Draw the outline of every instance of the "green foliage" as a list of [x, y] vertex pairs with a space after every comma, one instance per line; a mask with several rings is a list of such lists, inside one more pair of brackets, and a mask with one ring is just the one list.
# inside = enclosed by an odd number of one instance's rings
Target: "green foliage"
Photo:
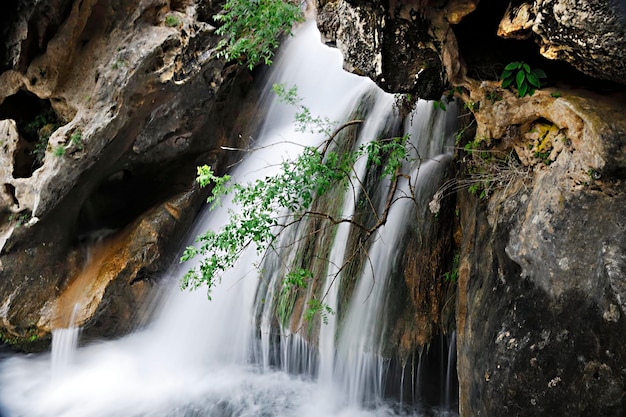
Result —
[[288, 272], [282, 283], [281, 291], [278, 302], [277, 311], [278, 316], [281, 323], [284, 327], [287, 327], [289, 319], [292, 313], [298, 294], [298, 290], [307, 288], [309, 282], [313, 277], [312, 271], [300, 268]]
[[282, 162], [280, 173], [245, 184], [229, 184], [230, 177], [216, 177], [210, 167], [204, 166], [198, 169], [198, 182], [202, 185], [215, 184], [208, 201], [218, 203], [225, 194], [233, 193], [233, 202], [241, 208], [240, 212], [230, 211], [228, 224], [219, 232], [209, 231], [197, 238], [201, 248], [187, 247], [181, 260], [185, 261], [199, 254], [204, 256], [198, 269], [192, 269], [183, 277], [182, 288], [196, 288], [205, 283], [211, 289], [216, 275], [232, 267], [244, 249], [251, 244], [255, 244], [261, 252], [276, 238], [272, 228], [279, 225], [281, 213], [285, 210], [300, 216], [310, 207], [316, 195], [322, 195], [334, 186], [345, 186], [358, 153], [350, 153], [343, 155], [333, 152], [322, 153], [320, 149], [313, 147], [306, 147], [301, 155], [293, 161]]
[[464, 104], [464, 108], [469, 110], [473, 113], [478, 111], [480, 107], [480, 102], [466, 101]]
[[448, 110], [447, 109], [446, 105], [443, 101], [435, 100], [434, 99], [433, 104], [434, 109], [438, 109], [444, 111]]
[[334, 312], [332, 308], [326, 304], [312, 297], [307, 303], [307, 308], [305, 312], [304, 320], [310, 322], [311, 322], [314, 317], [319, 314], [323, 323], [328, 325], [328, 316], [334, 314]]
[[500, 77], [502, 81], [501, 86], [503, 88], [509, 88], [515, 85], [519, 97], [523, 97], [527, 95], [532, 96], [537, 89], [541, 88], [541, 81], [547, 77], [544, 71], [540, 69], [531, 69], [529, 65], [523, 62], [514, 62], [508, 63]]
[[9, 222], [14, 222], [15, 220], [15, 227], [20, 227], [26, 224], [31, 220], [32, 216], [31, 212], [27, 211], [25, 211], [18, 214], [11, 214], [8, 218]]
[[368, 157], [368, 163], [372, 165], [379, 166], [383, 165], [382, 176], [391, 178], [401, 166], [402, 162], [409, 160], [409, 156], [407, 144], [410, 135], [404, 135], [406, 136], [370, 142], [366, 145], [364, 150]]
[[58, 157], [61, 157], [65, 155], [66, 151], [65, 147], [62, 145], [57, 145], [53, 150], [53, 154]]
[[535, 151], [533, 155], [537, 158], [541, 160], [545, 165], [550, 165], [553, 161], [550, 159], [551, 149], [542, 152], [538, 151]]
[[120, 69], [123, 67], [127, 66], [128, 62], [124, 59], [123, 58], [119, 58], [112, 64], [111, 68], [114, 70]]
[[80, 130], [76, 130], [71, 134], [70, 139], [70, 143], [79, 150], [83, 150], [84, 146], [82, 140], [82, 133]]
[[601, 179], [602, 175], [600, 171], [594, 168], [590, 168], [588, 171], [588, 173], [589, 177], [593, 180], [597, 180]]
[[226, 37], [218, 43], [218, 56], [237, 61], [248, 66], [250, 69], [262, 62], [268, 65], [272, 63], [271, 59], [282, 35], [292, 33], [293, 24], [303, 21], [303, 14], [298, 4], [282, 0], [228, 0], [223, 7], [223, 12], [213, 17], [221, 25], [215, 33]]
[[[301, 155], [291, 161], [283, 161], [278, 173], [244, 184], [232, 183], [229, 176], [218, 177], [208, 165], [198, 167], [197, 182], [202, 186], [213, 186], [208, 201], [214, 209], [226, 195], [232, 196], [232, 201], [240, 210], [230, 210], [227, 224], [218, 230], [209, 230], [196, 238], [197, 246], [188, 247], [181, 258], [183, 262], [198, 257], [199, 264], [187, 272], [181, 281], [181, 289], [196, 289], [206, 284], [208, 295], [222, 273], [233, 266], [247, 247], [256, 247], [259, 254], [273, 248], [274, 243], [282, 231], [308, 217], [322, 218], [334, 224], [345, 222], [355, 223], [353, 219], [334, 218], [328, 213], [311, 211], [314, 199], [330, 191], [348, 187], [355, 163], [363, 157], [372, 165], [380, 167], [381, 174], [395, 182], [401, 175], [402, 162], [409, 160], [407, 137], [382, 139], [360, 146], [354, 151], [338, 152], [331, 145], [339, 131], [360, 121], [350, 121], [331, 131], [332, 124], [325, 118], [314, 116], [307, 107], [302, 105], [296, 89], [278, 85], [273, 88], [283, 101], [297, 107], [296, 124], [299, 129], [310, 130], [327, 134], [327, 138], [321, 145], [304, 147]], [[282, 322], [286, 323], [292, 311], [299, 289], [306, 288], [313, 275], [309, 270], [295, 269], [286, 274], [277, 309]], [[304, 318], [319, 314], [324, 322], [333, 311], [321, 301], [313, 299], [307, 306]], [[367, 231], [368, 236], [385, 222], [386, 211], [379, 215], [378, 223], [370, 229], [360, 224], [355, 225]]]
[[33, 150], [31, 152], [37, 163], [42, 163], [44, 158], [50, 136], [56, 131], [61, 124], [58, 121], [53, 111], [48, 111], [37, 115], [34, 120], [27, 124], [24, 128], [24, 132], [29, 136], [36, 139]]
[[555, 98], [559, 98], [561, 97], [561, 93], [558, 91], [554, 91], [550, 93], [551, 97]]
[[327, 136], [331, 135], [333, 127], [337, 123], [332, 121], [327, 117], [317, 116], [312, 116], [310, 109], [302, 104], [300, 96], [298, 95], [297, 86], [293, 86], [288, 88], [283, 84], [274, 84], [272, 87], [273, 92], [278, 96], [280, 102], [296, 107], [295, 121], [296, 131], [323, 134]]
[[486, 98], [493, 104], [498, 101], [502, 100], [503, 96], [501, 91], [493, 90], [495, 91], [490, 91], [486, 93]]
[[169, 27], [175, 27], [179, 26], [181, 22], [178, 16], [170, 14], [165, 17], [165, 25]]

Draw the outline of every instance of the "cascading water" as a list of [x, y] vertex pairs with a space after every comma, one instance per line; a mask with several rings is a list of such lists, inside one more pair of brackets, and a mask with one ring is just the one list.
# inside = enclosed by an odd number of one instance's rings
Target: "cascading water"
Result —
[[[165, 417], [202, 416], [225, 417], [243, 416], [352, 417], [404, 415], [423, 415], [384, 403], [382, 390], [385, 361], [381, 355], [381, 345], [386, 331], [384, 321], [387, 278], [393, 267], [394, 249], [414, 204], [407, 199], [395, 205], [385, 226], [381, 228], [368, 251], [369, 265], [364, 267], [340, 326], [334, 314], [319, 328], [317, 341], [313, 343], [292, 332], [289, 326], [277, 326], [271, 313], [276, 287], [267, 281], [281, 280], [279, 275], [260, 280], [255, 266], [260, 260], [254, 249], [247, 251], [232, 270], [225, 274], [213, 290], [209, 302], [203, 290], [191, 293], [173, 290], [151, 327], [119, 340], [90, 345], [75, 352], [71, 361], [65, 361], [62, 373], [52, 372], [51, 361], [53, 354], [10, 358], [0, 365], [0, 415], [27, 417]], [[314, 23], [307, 23], [299, 30], [296, 38], [288, 42], [274, 65], [269, 83], [279, 82], [298, 86], [298, 92], [312, 112], [338, 120], [345, 118], [359, 97], [375, 87], [371, 81], [342, 71], [340, 53], [322, 45]], [[269, 175], [283, 159], [296, 156], [302, 146], [319, 144], [323, 137], [293, 131], [294, 110], [269, 98], [264, 101], [268, 112], [253, 146], [260, 149], [251, 153], [231, 174], [239, 183]], [[442, 118], [431, 118], [432, 107], [423, 102], [413, 116], [417, 121], [407, 126], [416, 150], [415, 159], [422, 159], [422, 164], [413, 172], [412, 183], [423, 182], [427, 185], [415, 194], [420, 205], [432, 196], [444, 161], [442, 136], [445, 129], [427, 128], [431, 120], [442, 123]], [[340, 226], [335, 232], [325, 287], [326, 301], [335, 311], [339, 310], [339, 274], [331, 285], [345, 256], [345, 247], [350, 231], [348, 227]], [[377, 90], [375, 104], [357, 142], [373, 139], [391, 111], [393, 98]], [[229, 202], [225, 200], [224, 207], [205, 214], [192, 231], [192, 236], [226, 223]], [[359, 196], [356, 190], [343, 198], [343, 216], [352, 216]], [[175, 281], [190, 265], [172, 267], [169, 273]], [[366, 175], [365, 166], [356, 166], [354, 176], [360, 179]], [[436, 142], [421, 137], [439, 131]], [[266, 286], [263, 299], [259, 298], [259, 282]], [[280, 369], [300, 371], [305, 375], [295, 376]], [[396, 193], [408, 193], [406, 188], [399, 187]]]
[[70, 364], [77, 349], [80, 330], [75, 324], [76, 313], [79, 306], [75, 305], [72, 311], [68, 325], [64, 328], [60, 328], [52, 330], [52, 339], [51, 360], [52, 372], [53, 376], [59, 376]]

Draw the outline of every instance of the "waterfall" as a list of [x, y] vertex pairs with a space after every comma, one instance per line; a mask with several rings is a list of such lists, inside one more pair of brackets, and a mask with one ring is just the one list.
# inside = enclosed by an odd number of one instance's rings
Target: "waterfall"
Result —
[[62, 374], [62, 373], [70, 364], [77, 349], [80, 329], [75, 323], [76, 313], [80, 305], [76, 304], [73, 308], [67, 328], [60, 328], [52, 330], [51, 364], [53, 376]]
[[[386, 223], [369, 242], [368, 255], [358, 274], [348, 306], [339, 305], [341, 281], [346, 278], [339, 267], [345, 262], [347, 243], [352, 232], [347, 222], [334, 231], [322, 288], [324, 300], [337, 314], [328, 315], [328, 323], [319, 325], [314, 341], [298, 331], [303, 320], [294, 318], [279, 324], [273, 313], [280, 288], [282, 261], [296, 259], [295, 249], [279, 258], [262, 257], [252, 248], [245, 252], [234, 267], [213, 287], [209, 302], [205, 291], [180, 292], [176, 283], [151, 326], [119, 340], [91, 344], [74, 351], [71, 360], [54, 358], [49, 354], [12, 357], [0, 363], [0, 410], [13, 417], [172, 417], [201, 416], [354, 417], [407, 415], [422, 416], [421, 412], [385, 402], [382, 396], [387, 359], [381, 354], [387, 331], [385, 324], [388, 278], [396, 272], [397, 247], [416, 208], [413, 201], [405, 197], [394, 204]], [[415, 202], [426, 206], [450, 157], [444, 152], [447, 116], [434, 113], [431, 103], [421, 102], [402, 128], [400, 119], [393, 115], [394, 97], [381, 91], [369, 80], [343, 71], [340, 52], [322, 45], [315, 24], [308, 21], [280, 51], [267, 84], [278, 82], [298, 86], [298, 92], [312, 113], [343, 121], [362, 97], [372, 94], [374, 103], [367, 111], [367, 121], [361, 128], [355, 147], [389, 129], [388, 122], [411, 135], [413, 153], [411, 184], [424, 183], [415, 193]], [[282, 160], [295, 157], [304, 145], [316, 145], [324, 139], [321, 135], [294, 131], [294, 109], [276, 101], [268, 91], [262, 101], [267, 114], [253, 141], [254, 151], [230, 173], [237, 182], [246, 182], [273, 174]], [[226, 222], [231, 202], [225, 199], [221, 208], [203, 213], [190, 232], [192, 237], [209, 229], [216, 230]], [[353, 217], [361, 191], [358, 186], [345, 194], [338, 208], [346, 217]], [[364, 162], [359, 162], [353, 172], [354, 183], [365, 183], [369, 174]], [[176, 281], [192, 265], [173, 265], [165, 279]], [[410, 195], [406, 177], [395, 192], [397, 197]], [[390, 181], [380, 181], [376, 191], [384, 194]], [[297, 239], [298, 228], [284, 235], [284, 239]], [[49, 363], [62, 364], [62, 372], [53, 372]], [[263, 274], [260, 279], [257, 265], [262, 264]], [[446, 375], [454, 374], [447, 364]], [[385, 199], [378, 199], [379, 211]]]

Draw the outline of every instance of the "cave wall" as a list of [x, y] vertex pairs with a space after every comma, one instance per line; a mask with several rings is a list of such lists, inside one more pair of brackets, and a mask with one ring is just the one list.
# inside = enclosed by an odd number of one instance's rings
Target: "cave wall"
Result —
[[224, 154], [221, 145], [244, 146], [249, 133], [241, 121], [253, 119], [254, 98], [246, 105], [243, 99], [252, 89], [253, 74], [214, 57], [210, 50], [219, 42], [211, 18], [220, 8], [221, 2], [156, 0], [152, 1], [58, 1], [50, 2], [10, 2], [3, 13], [2, 71], [0, 75], [0, 301], [0, 324], [3, 340], [24, 346], [33, 341], [45, 343], [51, 328], [67, 325], [67, 307], [62, 303], [73, 303], [71, 293], [94, 251], [104, 251], [103, 267], [95, 272], [82, 294], [72, 295], [83, 300], [76, 319], [89, 337], [119, 335], [146, 319], [145, 308], [159, 284], [156, 277], [171, 261], [176, 248], [204, 198], [195, 185], [196, 164], [210, 163], [218, 172], [237, 157], [234, 153]]

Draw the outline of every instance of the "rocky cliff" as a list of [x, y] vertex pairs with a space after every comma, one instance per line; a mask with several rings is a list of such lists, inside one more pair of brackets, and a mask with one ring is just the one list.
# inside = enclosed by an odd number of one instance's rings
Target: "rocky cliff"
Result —
[[[0, 317], [3, 339], [18, 343], [46, 338], [50, 328], [66, 326], [77, 299], [82, 299], [75, 319], [86, 325], [87, 336], [119, 334], [140, 323], [153, 287], [158, 285], [152, 278], [172, 260], [167, 250], [176, 246], [202, 201], [194, 182], [196, 164], [209, 162], [218, 167], [231, 156], [220, 157], [220, 145], [236, 146], [232, 138], [248, 137], [244, 131], [234, 131], [238, 117], [254, 107], [245, 107], [241, 98], [250, 91], [251, 74], [214, 57], [213, 49], [218, 40], [210, 19], [219, 9], [219, 3], [187, 1], [34, 1], [9, 3], [3, 13], [2, 72], [0, 76], [1, 185], [0, 190]], [[100, 260], [90, 270], [91, 278], [80, 278], [80, 273], [93, 258]]]
[[[341, 0], [319, 2], [319, 22], [327, 41], [344, 51], [346, 69], [370, 76], [384, 89], [444, 100], [443, 94], [459, 97], [465, 105], [465, 126], [459, 132], [457, 183], [460, 220], [457, 238], [460, 261], [457, 301], [458, 365], [461, 416], [513, 415], [518, 416], [623, 415], [626, 411], [626, 304], [626, 239], [625, 218], [626, 139], [624, 50], [626, 35], [626, 9], [623, 2], [550, 0], [524, 1], [375, 1]], [[531, 96], [520, 97], [515, 89], [501, 89], [499, 77], [506, 65], [514, 60], [545, 69], [549, 82]]]

